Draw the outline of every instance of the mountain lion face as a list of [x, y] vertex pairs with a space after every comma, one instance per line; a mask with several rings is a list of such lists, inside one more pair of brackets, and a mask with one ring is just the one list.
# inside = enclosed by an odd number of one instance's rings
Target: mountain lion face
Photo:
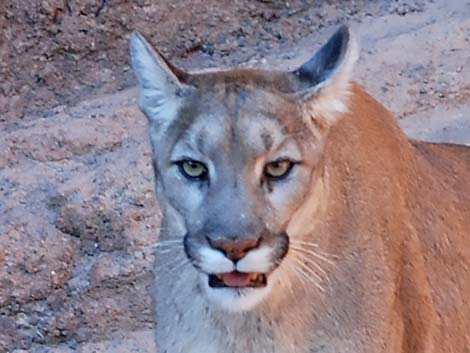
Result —
[[[132, 63], [140, 84], [140, 105], [150, 123], [157, 196], [167, 218], [167, 230], [162, 232], [161, 240], [180, 244], [189, 262], [198, 271], [194, 279], [210, 302], [228, 311], [245, 311], [253, 308], [279, 284], [289, 269], [289, 260], [303, 230], [295, 220], [304, 212], [306, 202], [314, 191], [321, 192], [323, 174], [318, 167], [325, 138], [337, 115], [345, 111], [348, 88], [345, 78], [356, 57], [353, 42], [346, 28], [341, 28], [312, 59], [293, 72], [270, 72], [247, 70], [189, 74], [174, 67], [150, 47], [140, 35], [134, 33], [131, 43]], [[337, 93], [331, 98], [330, 89]]]

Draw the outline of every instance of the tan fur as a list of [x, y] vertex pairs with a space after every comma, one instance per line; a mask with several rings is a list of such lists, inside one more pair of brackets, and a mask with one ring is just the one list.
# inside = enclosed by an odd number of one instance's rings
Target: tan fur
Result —
[[[290, 235], [317, 242], [322, 250], [335, 256], [335, 266], [326, 267], [330, 281], [323, 293], [303, 283], [281, 266], [279, 275], [292, 285], [293, 291], [280, 286], [252, 312], [237, 314], [203, 310], [206, 304], [196, 295], [198, 291], [194, 288], [176, 287], [174, 292], [165, 293], [169, 298], [161, 304], [166, 307], [189, 308], [171, 332], [162, 330], [159, 340], [170, 340], [174, 352], [218, 353], [222, 352], [299, 353], [319, 352], [326, 353], [470, 353], [470, 238], [470, 149], [463, 146], [410, 141], [399, 128], [392, 115], [357, 85], [352, 89], [348, 113], [332, 127], [312, 181], [312, 192], [293, 216], [287, 229]], [[187, 271], [187, 279], [197, 274]]]
[[[354, 46], [348, 48], [346, 58], [334, 74], [306, 99], [297, 94], [302, 83], [292, 73], [254, 70], [235, 70], [190, 74], [177, 69], [163, 59], [153, 61], [150, 47], [136, 34], [130, 48], [141, 88], [141, 104], [150, 121], [157, 194], [164, 213], [161, 238], [166, 246], [157, 250], [155, 299], [157, 344], [161, 352], [174, 353], [470, 353], [470, 147], [412, 141], [401, 131], [392, 115], [359, 86], [350, 83], [350, 71], [355, 59]], [[219, 295], [218, 289], [206, 291], [208, 275], [213, 267], [227, 260], [208, 245], [206, 225], [216, 221], [223, 237], [246, 235], [231, 231], [252, 216], [252, 225], [261, 225], [267, 229], [263, 234], [263, 246], [275, 244], [279, 234], [288, 234], [288, 253], [269, 274], [269, 294], [249, 297], [255, 305], [232, 304], [237, 310], [230, 311], [230, 302], [222, 310], [208, 294]], [[281, 147], [285, 141], [294, 140], [301, 160], [292, 179], [267, 191], [260, 186], [263, 169], [274, 153], [260, 143], [263, 130]], [[181, 176], [169, 162], [175, 146], [182, 149], [199, 142], [213, 145], [199, 158], [213, 162], [211, 185], [196, 187]], [[189, 245], [206, 255], [197, 258], [210, 269], [202, 271], [187, 260]], [[174, 273], [175, 260], [183, 259]], [[239, 297], [226, 295], [234, 303]]]
[[[411, 353], [450, 352], [463, 353], [470, 350], [470, 149], [463, 146], [410, 141], [398, 127], [390, 113], [360, 88], [355, 86], [349, 112], [332, 130], [324, 152], [324, 169], [329, 175], [328, 209], [314, 233], [329, 234], [330, 243], [327, 248], [339, 258], [335, 276], [339, 287], [349, 287], [348, 301], [357, 314], [349, 324], [358, 324], [361, 316], [371, 317], [366, 325], [376, 333], [369, 335], [370, 342], [364, 344], [364, 352], [402, 352]], [[328, 305], [345, 298], [333, 289]], [[338, 307], [344, 307], [345, 303], [337, 302]], [[386, 349], [393, 346], [394, 350]]]

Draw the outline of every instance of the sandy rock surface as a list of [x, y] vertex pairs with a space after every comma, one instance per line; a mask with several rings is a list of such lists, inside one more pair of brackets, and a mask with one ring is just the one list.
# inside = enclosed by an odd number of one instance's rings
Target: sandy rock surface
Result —
[[[332, 31], [335, 25], [346, 20], [353, 26], [361, 43], [362, 50], [355, 78], [396, 114], [397, 119], [410, 135], [417, 138], [470, 144], [470, 1], [357, 1], [352, 5], [330, 2], [315, 6], [305, 2], [249, 2], [235, 1], [228, 7], [216, 1], [199, 1], [192, 12], [180, 2], [104, 2], [99, 12], [99, 1], [42, 1], [38, 8], [30, 9], [27, 1], [7, 1], [0, 20], [2, 59], [0, 74], [8, 78], [0, 83], [0, 352], [66, 353], [71, 352], [154, 352], [150, 296], [153, 249], [157, 240], [160, 215], [154, 199], [146, 121], [137, 108], [133, 83], [127, 60], [127, 40], [131, 29], [138, 28], [185, 68], [238, 64], [260, 66], [293, 67], [309, 56]], [[14, 39], [23, 45], [13, 48], [9, 46]], [[31, 76], [37, 74], [45, 80], [31, 81]], [[54, 8], [64, 7], [54, 18]]]

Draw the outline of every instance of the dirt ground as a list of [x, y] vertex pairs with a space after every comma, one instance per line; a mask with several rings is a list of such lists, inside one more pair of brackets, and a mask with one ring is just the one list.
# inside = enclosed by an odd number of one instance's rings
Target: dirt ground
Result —
[[128, 61], [128, 39], [132, 30], [138, 29], [176, 63], [187, 69], [219, 66], [242, 65], [292, 68], [311, 55], [339, 23], [349, 23], [354, 29], [363, 48], [354, 78], [396, 114], [397, 119], [410, 136], [422, 139], [470, 144], [470, 2], [461, 0], [373, 1], [288, 1], [270, 0], [258, 1], [56, 0], [2, 0], [0, 7], [0, 353], [91, 352], [153, 352], [155, 348], [151, 331], [153, 325], [149, 293], [152, 283], [151, 268], [154, 245], [158, 237], [159, 211], [154, 201], [149, 148], [145, 118], [137, 111], [135, 83]]
[[127, 50], [129, 33], [133, 30], [138, 30], [144, 34], [167, 55], [182, 64], [201, 66], [227, 65], [246, 61], [251, 58], [260, 58], [271, 52], [285, 48], [321, 28], [341, 21], [392, 12], [408, 12], [419, 11], [423, 4], [398, 5], [393, 2], [360, 0], [337, 6], [338, 1], [307, 1], [303, 0], [283, 1], [278, 0], [260, 1], [233, 0], [228, 1], [208, 0], [178, 1], [126, 0], [3, 0], [1, 31], [2, 59], [0, 66], [0, 76], [7, 78], [0, 85], [0, 92], [4, 97], [0, 102], [0, 113], [3, 120], [25, 119], [51, 115], [50, 108], [59, 104], [72, 105], [87, 96], [113, 92], [131, 86], [134, 81], [128, 62]]

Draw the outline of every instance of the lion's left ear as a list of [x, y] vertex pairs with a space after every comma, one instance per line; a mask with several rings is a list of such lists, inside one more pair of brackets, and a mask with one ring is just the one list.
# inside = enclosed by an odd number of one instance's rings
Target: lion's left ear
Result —
[[295, 95], [299, 97], [305, 104], [309, 114], [313, 118], [321, 118], [326, 119], [328, 124], [334, 123], [339, 116], [348, 111], [348, 98], [350, 94], [350, 82], [353, 67], [358, 57], [358, 47], [353, 35], [347, 26], [342, 26], [335, 32], [324, 46], [308, 61], [291, 73], [294, 77], [295, 85]]

